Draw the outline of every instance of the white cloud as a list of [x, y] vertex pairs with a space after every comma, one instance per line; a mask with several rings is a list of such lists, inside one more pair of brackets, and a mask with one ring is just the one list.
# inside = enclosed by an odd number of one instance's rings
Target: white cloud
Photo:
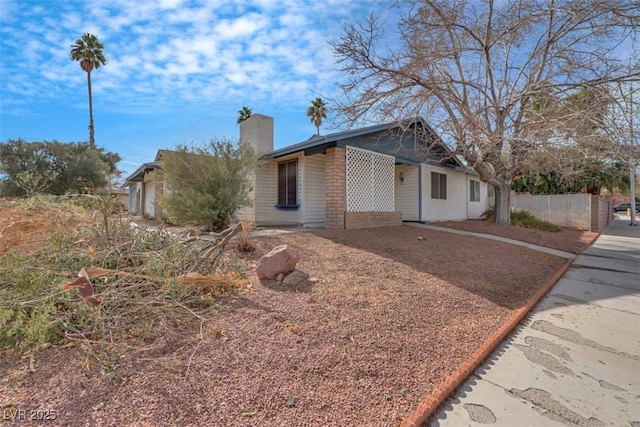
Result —
[[280, 24], [286, 27], [296, 27], [300, 28], [304, 27], [308, 24], [308, 20], [303, 16], [305, 15], [290, 13], [286, 13], [279, 17], [278, 20]]
[[71, 31], [78, 31], [82, 28], [83, 22], [79, 15], [73, 11], [68, 13], [64, 13], [61, 17], [59, 24], [64, 28]]
[[160, 3], [160, 7], [164, 9], [172, 9], [176, 8], [185, 2], [182, 0], [160, 0], [159, 3]]
[[161, 109], [164, 101], [202, 104], [217, 99], [286, 100], [290, 102], [306, 102], [311, 92], [334, 91], [336, 70], [331, 50], [326, 41], [332, 32], [339, 30], [339, 20], [351, 18], [349, 11], [367, 2], [320, 2], [292, 0], [205, 1], [200, 4], [178, 0], [95, 0], [91, 3], [70, 0], [55, 8], [43, 7], [38, 4], [10, 2], [16, 16], [9, 28], [3, 26], [2, 92], [10, 96], [37, 94], [71, 104], [76, 102], [77, 94], [86, 84], [86, 76], [78, 66], [69, 59], [70, 46], [85, 32], [96, 34], [104, 45], [108, 64], [92, 74], [92, 83], [101, 103], [115, 109], [134, 109], [138, 112], [146, 102], [148, 110]]
[[268, 20], [266, 17], [253, 13], [246, 16], [240, 17], [236, 19], [225, 19], [219, 22], [214, 28], [214, 32], [223, 39], [229, 39], [231, 40], [245, 37], [254, 33], [268, 24]]

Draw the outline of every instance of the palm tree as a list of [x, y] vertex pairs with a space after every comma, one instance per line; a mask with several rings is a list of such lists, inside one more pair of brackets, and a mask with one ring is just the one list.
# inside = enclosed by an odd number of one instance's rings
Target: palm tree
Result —
[[327, 109], [326, 105], [322, 99], [318, 97], [311, 102], [311, 106], [308, 108], [306, 113], [307, 117], [310, 117], [311, 122], [316, 126], [317, 130], [317, 135], [320, 135], [320, 127], [322, 123], [322, 119], [326, 119], [327, 117], [326, 115]]
[[76, 40], [75, 44], [71, 46], [70, 58], [74, 61], [79, 61], [81, 67], [87, 74], [90, 122], [89, 127], [89, 140], [91, 148], [95, 148], [94, 128], [93, 121], [92, 100], [91, 77], [91, 73], [94, 69], [98, 69], [102, 65], [106, 65], [107, 59], [103, 52], [104, 47], [95, 35], [88, 33], [84, 33], [82, 38]]
[[248, 119], [252, 114], [252, 110], [249, 108], [245, 106], [243, 106], [241, 110], [238, 111], [239, 115], [239, 116], [237, 120], [237, 124], [239, 124], [244, 121]]

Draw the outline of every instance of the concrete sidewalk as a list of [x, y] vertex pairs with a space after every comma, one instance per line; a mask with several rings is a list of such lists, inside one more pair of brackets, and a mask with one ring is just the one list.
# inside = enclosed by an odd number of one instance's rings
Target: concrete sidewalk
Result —
[[424, 425], [435, 426], [481, 426], [489, 424], [497, 426], [640, 426], [640, 227], [630, 227], [628, 220], [616, 219], [598, 238], [593, 245], [576, 258], [569, 269], [550, 291], [534, 308], [525, 319], [492, 354], [437, 411]]

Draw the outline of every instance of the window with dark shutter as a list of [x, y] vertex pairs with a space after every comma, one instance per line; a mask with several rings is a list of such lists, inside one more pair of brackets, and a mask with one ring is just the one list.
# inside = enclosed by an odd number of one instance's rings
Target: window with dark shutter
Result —
[[434, 172], [431, 172], [431, 199], [447, 199], [447, 175]]
[[297, 207], [297, 159], [279, 163], [278, 166], [278, 202], [277, 207]]
[[480, 181], [470, 180], [470, 201], [473, 202], [479, 202], [480, 200]]

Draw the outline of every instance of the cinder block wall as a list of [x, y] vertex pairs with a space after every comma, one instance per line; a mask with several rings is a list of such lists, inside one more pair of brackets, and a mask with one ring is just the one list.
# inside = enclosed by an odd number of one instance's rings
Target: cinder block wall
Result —
[[325, 227], [329, 229], [345, 229], [345, 211], [346, 205], [345, 201], [346, 167], [346, 156], [344, 148], [337, 147], [327, 148], [325, 175], [326, 188]]

